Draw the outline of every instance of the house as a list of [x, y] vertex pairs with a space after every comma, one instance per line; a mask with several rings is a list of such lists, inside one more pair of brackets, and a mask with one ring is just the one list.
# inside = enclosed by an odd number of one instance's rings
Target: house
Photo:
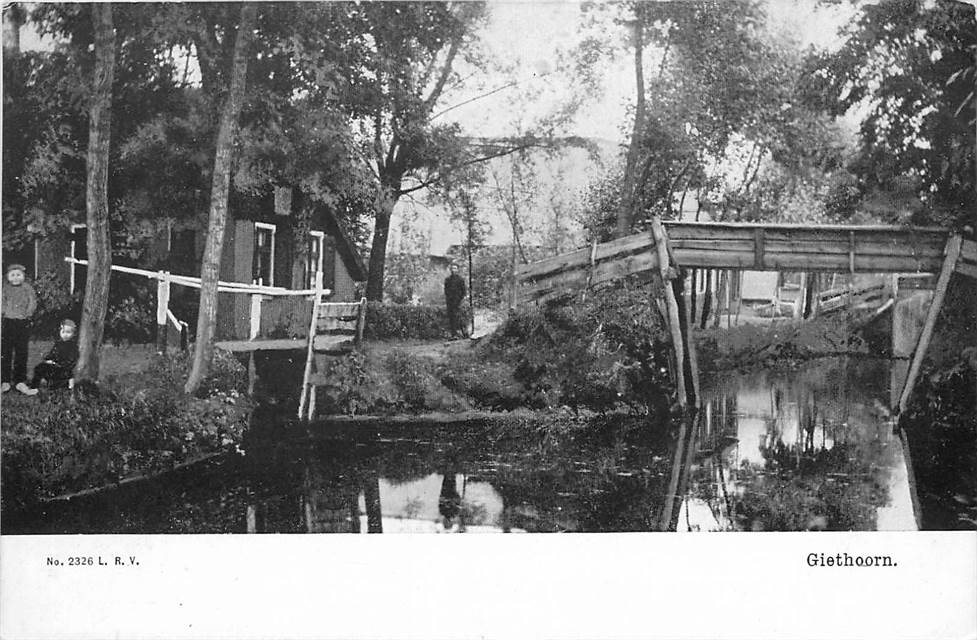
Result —
[[[303, 200], [303, 194], [296, 188], [277, 188], [260, 197], [232, 196], [229, 206], [231, 217], [225, 230], [224, 245], [219, 277], [222, 281], [260, 284], [294, 290], [314, 288], [316, 271], [322, 271], [324, 288], [332, 291], [331, 301], [350, 301], [358, 299], [358, 283], [366, 280], [366, 269], [355, 245], [329, 207], [321, 203]], [[138, 264], [127, 265], [198, 277], [205, 238], [205, 219], [190, 222], [170, 223], [156, 233]], [[82, 289], [85, 281], [85, 266], [66, 263], [64, 257], [87, 259], [86, 224], [72, 224], [67, 233], [38, 237], [22, 258], [34, 274], [52, 273], [64, 282], [72, 293]], [[251, 303], [249, 294], [220, 293], [216, 338], [230, 340], [248, 338]], [[309, 301], [300, 298], [278, 304], [272, 299], [262, 311], [262, 322], [270, 325], [282, 324], [281, 332], [301, 334], [294, 325], [301, 316], [302, 332], [307, 331]], [[169, 306], [179, 319], [195, 325], [198, 302], [196, 290], [174, 285]], [[307, 226], [296, 214], [300, 206], [310, 207], [310, 214]], [[113, 274], [113, 278], [139, 278], [133, 275]]]

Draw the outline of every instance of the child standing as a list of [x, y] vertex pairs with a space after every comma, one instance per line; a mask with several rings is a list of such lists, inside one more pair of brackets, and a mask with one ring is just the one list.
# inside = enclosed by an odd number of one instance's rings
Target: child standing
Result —
[[73, 376], [73, 369], [78, 359], [79, 353], [76, 337], [76, 323], [68, 318], [61, 322], [58, 339], [43, 359], [34, 369], [34, 375], [27, 394], [32, 395], [36, 394], [41, 381], [47, 380], [51, 389], [61, 389], [69, 387], [69, 382]]
[[22, 393], [32, 395], [26, 383], [29, 334], [31, 319], [36, 309], [36, 297], [32, 285], [26, 281], [26, 271], [24, 265], [12, 264], [7, 268], [6, 277], [0, 296], [2, 300], [2, 336], [0, 340], [2, 375], [2, 391], [7, 392], [12, 386]]

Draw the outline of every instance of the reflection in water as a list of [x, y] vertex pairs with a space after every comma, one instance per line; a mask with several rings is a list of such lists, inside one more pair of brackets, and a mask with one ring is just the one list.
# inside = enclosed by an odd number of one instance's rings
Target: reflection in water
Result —
[[704, 396], [708, 399], [698, 423], [696, 459], [691, 469], [690, 488], [679, 519], [681, 530], [903, 530], [916, 528], [905, 458], [898, 437], [894, 435], [882, 402], [886, 390], [876, 388], [887, 380], [884, 361], [836, 361], [778, 376], [762, 373], [716, 381]]
[[729, 375], [702, 385], [706, 404], [695, 419], [681, 424], [648, 424], [644, 418], [605, 417], [585, 423], [495, 426], [475, 423], [466, 429], [419, 425], [409, 433], [354, 432], [316, 439], [284, 437], [278, 424], [269, 439], [250, 443], [245, 456], [231, 455], [143, 482], [64, 503], [50, 504], [30, 514], [4, 514], [4, 533], [140, 532], [358, 533], [439, 532], [694, 531], [915, 528], [905, 462], [879, 398], [886, 398], [884, 363], [825, 360], [788, 374]]

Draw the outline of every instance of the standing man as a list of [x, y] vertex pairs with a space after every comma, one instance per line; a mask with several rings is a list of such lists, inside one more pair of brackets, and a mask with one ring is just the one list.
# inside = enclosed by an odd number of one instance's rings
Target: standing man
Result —
[[461, 310], [461, 303], [467, 292], [466, 286], [464, 280], [458, 273], [458, 266], [453, 263], [450, 266], [450, 273], [444, 282], [444, 291], [448, 318], [449, 330], [452, 337], [464, 337], [464, 331], [462, 323]]

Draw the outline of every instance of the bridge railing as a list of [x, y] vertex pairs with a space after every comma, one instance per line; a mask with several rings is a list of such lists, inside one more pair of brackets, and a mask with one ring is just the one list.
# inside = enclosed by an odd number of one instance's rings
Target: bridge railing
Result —
[[[941, 268], [949, 232], [943, 229], [882, 226], [802, 225], [736, 223], [713, 223], [670, 221], [664, 224], [676, 263], [687, 268], [856, 273], [909, 272], [938, 272]], [[659, 267], [651, 234], [640, 233], [528, 264], [516, 269], [516, 281], [522, 285], [519, 297], [520, 302], [542, 301], [571, 290], [594, 286], [626, 276], [654, 271]], [[977, 261], [962, 260], [960, 270], [968, 269], [977, 274]], [[977, 245], [969, 249], [977, 257]]]

